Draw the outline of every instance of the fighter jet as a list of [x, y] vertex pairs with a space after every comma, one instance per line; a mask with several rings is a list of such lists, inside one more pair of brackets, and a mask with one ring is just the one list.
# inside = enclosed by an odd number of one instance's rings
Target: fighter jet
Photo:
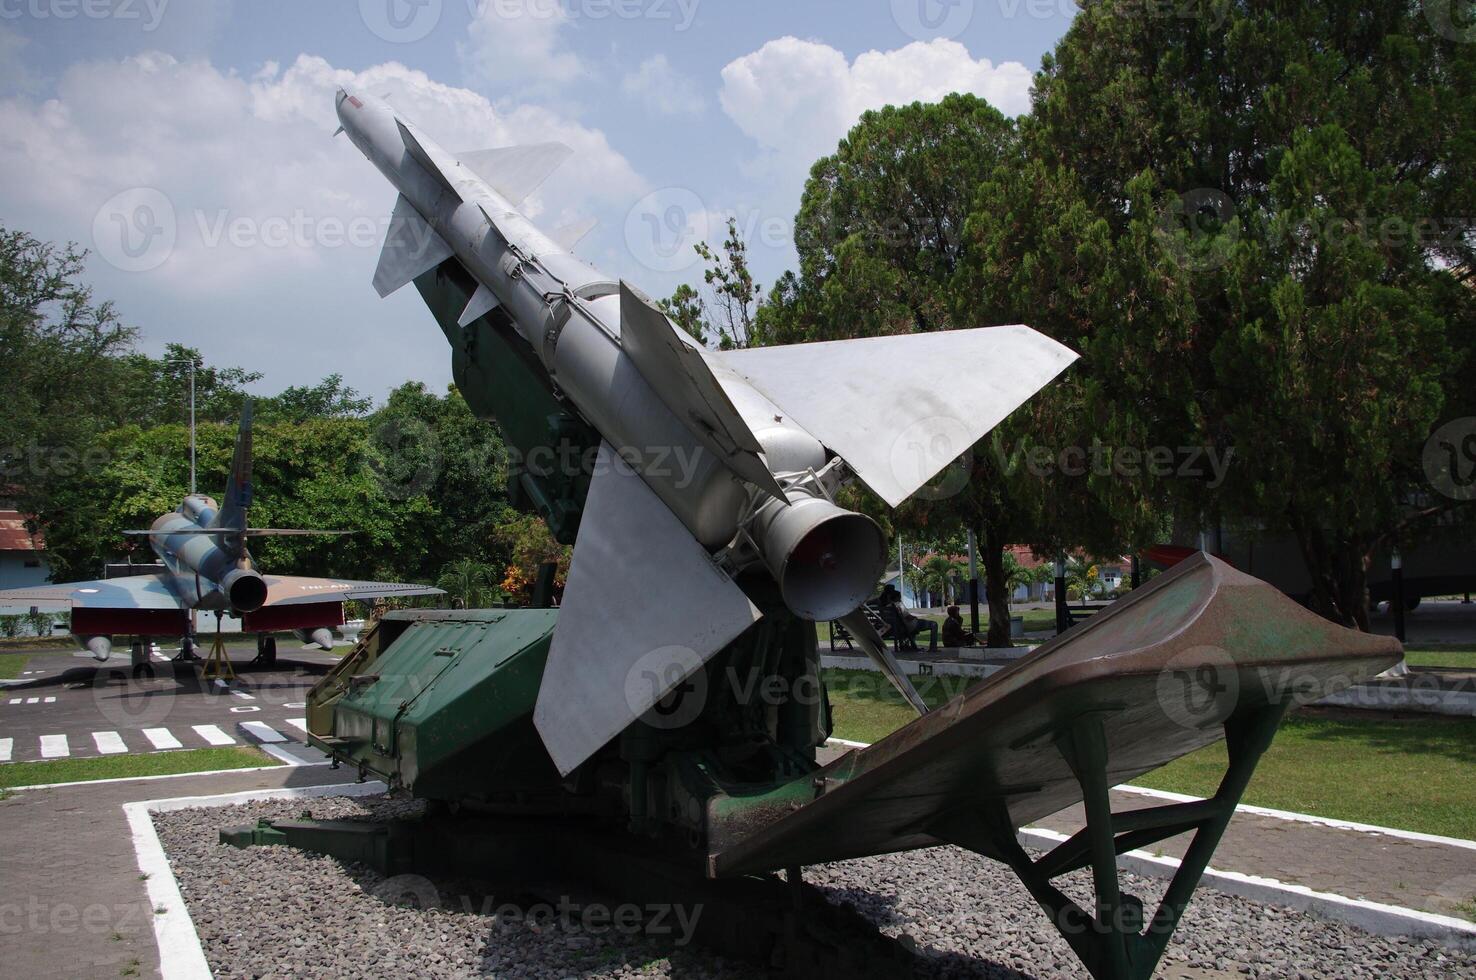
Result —
[[177, 510], [160, 516], [148, 530], [131, 530], [124, 534], [146, 537], [159, 562], [157, 571], [145, 574], [0, 591], [0, 604], [70, 611], [72, 634], [98, 662], [110, 659], [114, 635], [130, 635], [134, 672], [147, 668], [151, 637], [183, 636], [187, 651], [192, 647], [191, 612], [208, 612], [240, 619], [245, 632], [257, 634], [259, 661], [270, 665], [276, 658], [275, 631], [292, 631], [305, 643], [330, 651], [334, 642], [333, 628], [344, 624], [344, 601], [442, 594], [442, 590], [423, 585], [268, 575], [259, 570], [251, 555], [247, 540], [262, 537], [352, 533], [344, 531], [250, 528], [247, 517], [252, 501], [252, 406], [249, 398], [244, 404], [222, 507], [212, 496], [187, 495]]
[[[735, 579], [765, 569], [789, 610], [806, 620], [844, 620], [919, 712], [926, 708], [858, 609], [874, 588], [886, 561], [885, 536], [871, 519], [835, 505], [835, 491], [855, 477], [893, 507], [913, 495], [1076, 359], [1078, 354], [1023, 325], [720, 352], [700, 348], [635, 287], [601, 273], [568, 252], [573, 236], [545, 235], [517, 207], [570, 152], [556, 143], [450, 154], [382, 100], [340, 89], [336, 101], [341, 130], [400, 192], [373, 282], [382, 297], [434, 270], [453, 267], [475, 285], [458, 323], [467, 332], [453, 346], [471, 343], [476, 322], [495, 315], [521, 338], [516, 355], [536, 367], [560, 399], [602, 436], [535, 715], [538, 730], [561, 773], [573, 771], [764, 615]], [[636, 695], [627, 688], [633, 671], [664, 679]]]

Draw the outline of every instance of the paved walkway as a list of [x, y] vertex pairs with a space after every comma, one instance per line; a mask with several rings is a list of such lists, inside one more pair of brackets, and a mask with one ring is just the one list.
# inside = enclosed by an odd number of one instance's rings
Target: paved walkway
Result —
[[84, 785], [20, 792], [0, 802], [0, 973], [8, 977], [117, 979], [129, 976], [158, 976], [158, 957], [152, 925], [153, 912], [139, 868], [122, 804], [143, 800], [356, 781], [355, 774], [321, 765], [263, 771]]

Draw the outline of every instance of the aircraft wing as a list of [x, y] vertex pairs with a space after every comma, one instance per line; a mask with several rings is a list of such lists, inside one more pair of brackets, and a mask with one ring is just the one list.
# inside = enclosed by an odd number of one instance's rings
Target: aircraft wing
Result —
[[0, 590], [0, 606], [33, 607], [44, 610], [56, 611], [80, 608], [95, 609], [174, 610], [185, 608], [162, 575], [148, 574], [99, 580], [52, 584], [18, 589]]
[[410, 583], [379, 582], [292, 576], [268, 576], [264, 577], [268, 588], [265, 607], [312, 603], [445, 594], [443, 590], [429, 586]]

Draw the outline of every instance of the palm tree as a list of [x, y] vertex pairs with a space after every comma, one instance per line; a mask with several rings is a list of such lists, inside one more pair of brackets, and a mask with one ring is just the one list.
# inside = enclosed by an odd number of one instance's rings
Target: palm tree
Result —
[[484, 607], [501, 596], [501, 591], [495, 584], [495, 572], [487, 565], [469, 558], [462, 558], [445, 566], [437, 582], [438, 587], [445, 590], [459, 607], [470, 609]]
[[935, 553], [924, 561], [921, 570], [921, 583], [928, 592], [936, 592], [946, 600], [948, 587], [957, 570], [957, 563], [944, 555]]

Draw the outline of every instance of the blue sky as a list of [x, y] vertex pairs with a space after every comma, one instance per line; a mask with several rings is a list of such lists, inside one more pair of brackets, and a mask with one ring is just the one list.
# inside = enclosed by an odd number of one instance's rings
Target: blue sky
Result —
[[88, 271], [100, 297], [113, 299], [152, 352], [173, 340], [201, 347], [210, 361], [263, 371], [262, 393], [337, 373], [376, 398], [407, 378], [441, 386], [449, 381], [449, 352], [411, 289], [380, 302], [369, 284], [394, 193], [344, 139], [334, 140], [333, 89], [348, 82], [384, 95], [451, 151], [558, 138], [574, 148], [574, 157], [527, 205], [531, 217], [551, 227], [595, 217], [600, 224], [576, 252], [657, 296], [700, 276], [691, 242], [718, 239], [727, 215], [737, 217], [764, 285], [793, 264], [792, 220], [808, 169], [868, 107], [972, 90], [1011, 115], [1027, 108], [1030, 76], [1071, 22], [1071, 0], [551, 0], [0, 0], [0, 223], [95, 249]]

